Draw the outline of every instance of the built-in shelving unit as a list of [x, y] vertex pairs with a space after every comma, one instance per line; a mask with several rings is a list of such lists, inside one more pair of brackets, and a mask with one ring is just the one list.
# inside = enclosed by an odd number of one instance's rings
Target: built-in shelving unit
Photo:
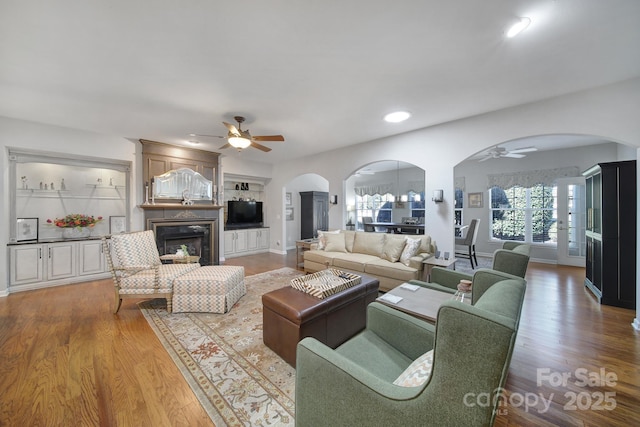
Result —
[[[126, 226], [130, 210], [129, 193], [131, 164], [127, 161], [85, 157], [11, 148], [9, 152], [10, 223], [9, 250], [9, 291], [25, 290], [108, 277], [100, 236], [110, 234], [110, 218], [123, 219]], [[72, 214], [80, 214], [103, 218], [91, 230], [91, 237], [83, 239], [64, 239], [62, 233], [63, 229], [56, 227], [51, 221]], [[28, 223], [28, 234], [22, 227]]]

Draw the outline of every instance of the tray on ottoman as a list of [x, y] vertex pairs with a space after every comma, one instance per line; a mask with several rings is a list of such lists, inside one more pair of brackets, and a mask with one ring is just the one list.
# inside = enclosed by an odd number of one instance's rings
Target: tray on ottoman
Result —
[[291, 286], [296, 289], [307, 293], [315, 297], [322, 299], [358, 284], [361, 282], [361, 276], [351, 273], [335, 269], [327, 269], [315, 273], [292, 279]]

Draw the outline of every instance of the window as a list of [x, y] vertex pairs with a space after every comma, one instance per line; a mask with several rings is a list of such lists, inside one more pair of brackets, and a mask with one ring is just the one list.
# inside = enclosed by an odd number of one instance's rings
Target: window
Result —
[[454, 225], [456, 226], [455, 233], [455, 237], [461, 237], [462, 233], [458, 227], [463, 225], [464, 193], [462, 189], [455, 187], [455, 196], [454, 219]]
[[425, 211], [425, 205], [424, 192], [418, 192], [409, 191], [408, 195], [409, 201], [410, 199], [409, 205], [411, 214], [409, 216], [413, 217], [422, 219], [421, 223], [424, 223]]
[[364, 195], [362, 196], [356, 195], [356, 207], [357, 229], [361, 230], [363, 229], [362, 220], [363, 217], [369, 217], [373, 218], [373, 222], [391, 222], [393, 202], [394, 198], [392, 194], [388, 193], [383, 195]]
[[538, 184], [528, 188], [517, 186], [506, 189], [498, 187], [491, 187], [490, 192], [492, 220], [491, 235], [492, 239], [520, 241], [530, 243], [557, 244], [557, 200], [556, 187]]

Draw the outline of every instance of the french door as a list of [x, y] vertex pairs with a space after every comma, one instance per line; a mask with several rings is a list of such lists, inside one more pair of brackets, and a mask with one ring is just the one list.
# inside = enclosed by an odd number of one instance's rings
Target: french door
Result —
[[556, 180], [557, 188], [557, 264], [585, 267], [586, 240], [585, 229], [586, 224], [585, 203], [585, 181], [584, 177], [574, 177], [570, 178], [564, 178]]

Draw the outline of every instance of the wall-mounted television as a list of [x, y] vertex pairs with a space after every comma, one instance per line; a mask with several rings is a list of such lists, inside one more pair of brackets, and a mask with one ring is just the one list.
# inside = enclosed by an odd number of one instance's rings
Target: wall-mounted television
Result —
[[228, 201], [226, 229], [250, 228], [261, 227], [263, 226], [263, 202], [251, 201]]

